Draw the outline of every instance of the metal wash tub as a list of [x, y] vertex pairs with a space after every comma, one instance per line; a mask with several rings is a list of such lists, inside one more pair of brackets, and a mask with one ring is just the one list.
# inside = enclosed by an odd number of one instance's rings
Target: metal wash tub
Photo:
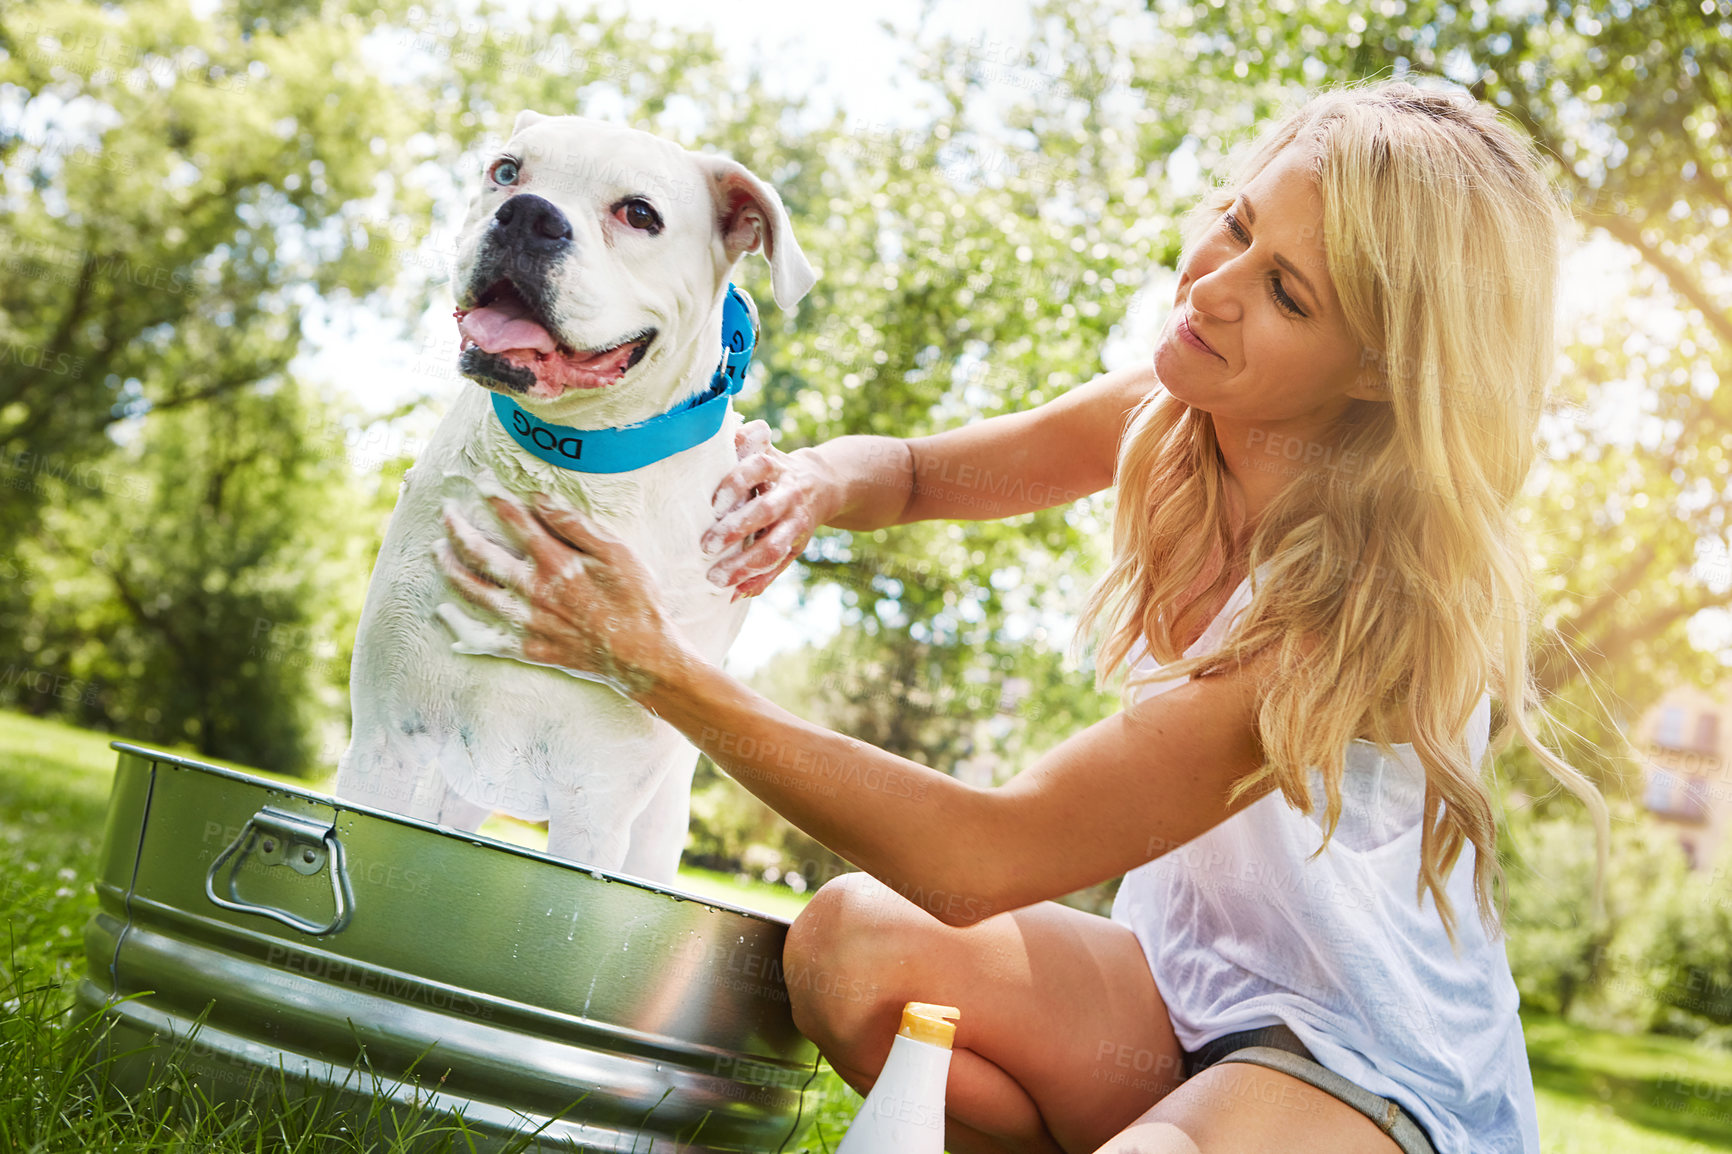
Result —
[[238, 1099], [284, 1083], [358, 1108], [378, 1096], [393, 1110], [456, 1112], [492, 1146], [542, 1127], [532, 1150], [777, 1151], [789, 1145], [817, 1053], [793, 1026], [780, 965], [787, 923], [755, 913], [173, 755], [116, 741], [119, 756], [97, 882], [100, 908], [85, 930], [89, 973], [77, 992], [83, 1009], [101, 1012], [111, 1081], [120, 1090], [141, 1090], [168, 1056], [214, 1100]]

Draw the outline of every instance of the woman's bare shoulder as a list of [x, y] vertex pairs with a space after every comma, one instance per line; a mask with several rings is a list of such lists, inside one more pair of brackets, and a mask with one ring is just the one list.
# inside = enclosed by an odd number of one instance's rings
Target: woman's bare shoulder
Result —
[[1151, 365], [1137, 365], [1112, 370], [1074, 388], [1050, 404], [1052, 408], [1066, 414], [1067, 436], [1076, 448], [1092, 447], [1095, 455], [1103, 457], [1109, 467], [1116, 459], [1120, 442], [1135, 410], [1159, 385]]
[[1115, 409], [1125, 416], [1153, 391], [1161, 386], [1151, 364], [1139, 364], [1118, 368], [1102, 374], [1079, 388], [1078, 392], [1086, 391], [1106, 408]]

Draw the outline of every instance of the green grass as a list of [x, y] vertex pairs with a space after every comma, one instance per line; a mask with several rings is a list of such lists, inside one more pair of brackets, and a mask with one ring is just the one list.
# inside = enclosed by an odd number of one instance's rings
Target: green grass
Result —
[[755, 879], [740, 881], [738, 876], [711, 870], [699, 869], [682, 865], [679, 872], [678, 887], [698, 894], [791, 920], [803, 909], [810, 895], [796, 893], [785, 886], [769, 884]]
[[[178, 1107], [168, 1113], [139, 1110], [95, 1098], [80, 1077], [76, 1041], [61, 1014], [83, 969], [81, 929], [95, 907], [91, 884], [115, 758], [107, 737], [0, 711], [0, 952], [0, 1136], [0, 1150], [55, 1154], [100, 1150], [225, 1154], [264, 1150], [336, 1152], [401, 1149], [402, 1141], [366, 1145], [354, 1135], [331, 1133], [319, 1118], [288, 1102], [251, 1110], [203, 1102], [168, 1069], [165, 1088]], [[1546, 1154], [1695, 1154], [1732, 1150], [1732, 1058], [1673, 1037], [1624, 1035], [1584, 1028], [1556, 1018], [1529, 1016], [1525, 1025]], [[787, 889], [709, 871], [681, 871], [681, 888], [791, 918], [805, 900]], [[826, 1069], [821, 1087], [807, 1099], [818, 1123], [799, 1145], [807, 1150], [833, 1150], [860, 1100]], [[532, 845], [540, 831], [517, 822], [483, 827], [491, 835]], [[418, 1122], [424, 1135], [444, 1124], [432, 1117]], [[450, 1135], [453, 1150], [465, 1148], [460, 1135]]]
[[1655, 1035], [1634, 1036], [1585, 1028], [1554, 1017], [1529, 1016], [1523, 1021], [1547, 1154], [1600, 1154], [1603, 1150], [1642, 1154], [1684, 1154], [1705, 1151], [1732, 1150], [1732, 1058], [1675, 1037]]

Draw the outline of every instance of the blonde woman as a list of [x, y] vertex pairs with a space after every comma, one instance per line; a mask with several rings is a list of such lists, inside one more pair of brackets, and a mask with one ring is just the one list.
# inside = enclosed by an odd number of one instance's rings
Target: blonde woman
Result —
[[[1488, 109], [1462, 97], [1389, 83], [1319, 95], [1256, 141], [1231, 183], [1192, 214], [1173, 307], [1149, 367], [1112, 373], [1036, 409], [909, 441], [851, 436], [793, 453], [753, 452], [718, 491], [715, 581], [758, 592], [821, 524], [859, 530], [923, 519], [1011, 515], [1117, 484], [1114, 560], [1083, 615], [1100, 637], [1100, 669], [1132, 665], [1123, 711], [1068, 738], [1003, 787], [980, 789], [794, 717], [689, 653], [657, 605], [652, 573], [575, 511], [497, 505], [523, 552], [511, 555], [458, 521], [441, 553], [455, 588], [481, 611], [515, 623], [521, 659], [601, 673], [683, 732], [742, 784], [863, 870], [824, 885], [791, 929], [784, 963], [796, 1019], [846, 1080], [863, 1092], [874, 1082], [907, 999], [962, 1008], [948, 1090], [947, 1148], [962, 1151], [1536, 1152], [1540, 1146], [1515, 991], [1497, 928], [1494, 808], [1482, 779], [1491, 695], [1552, 772], [1605, 820], [1593, 786], [1542, 747], [1528, 725], [1527, 574], [1509, 508], [1526, 473], [1550, 359], [1557, 211], [1529, 147]], [[1047, 900], [1124, 873], [1111, 920]], [[1022, 483], [991, 509], [969, 478], [1010, 473]]]

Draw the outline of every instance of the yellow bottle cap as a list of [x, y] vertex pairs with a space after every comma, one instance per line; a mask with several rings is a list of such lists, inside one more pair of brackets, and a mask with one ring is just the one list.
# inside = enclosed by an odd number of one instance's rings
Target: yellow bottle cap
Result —
[[946, 1019], [960, 1019], [960, 1010], [956, 1008], [920, 1002], [910, 1002], [905, 1005], [898, 1035], [947, 1049], [951, 1049], [956, 1027], [954, 1022]]

